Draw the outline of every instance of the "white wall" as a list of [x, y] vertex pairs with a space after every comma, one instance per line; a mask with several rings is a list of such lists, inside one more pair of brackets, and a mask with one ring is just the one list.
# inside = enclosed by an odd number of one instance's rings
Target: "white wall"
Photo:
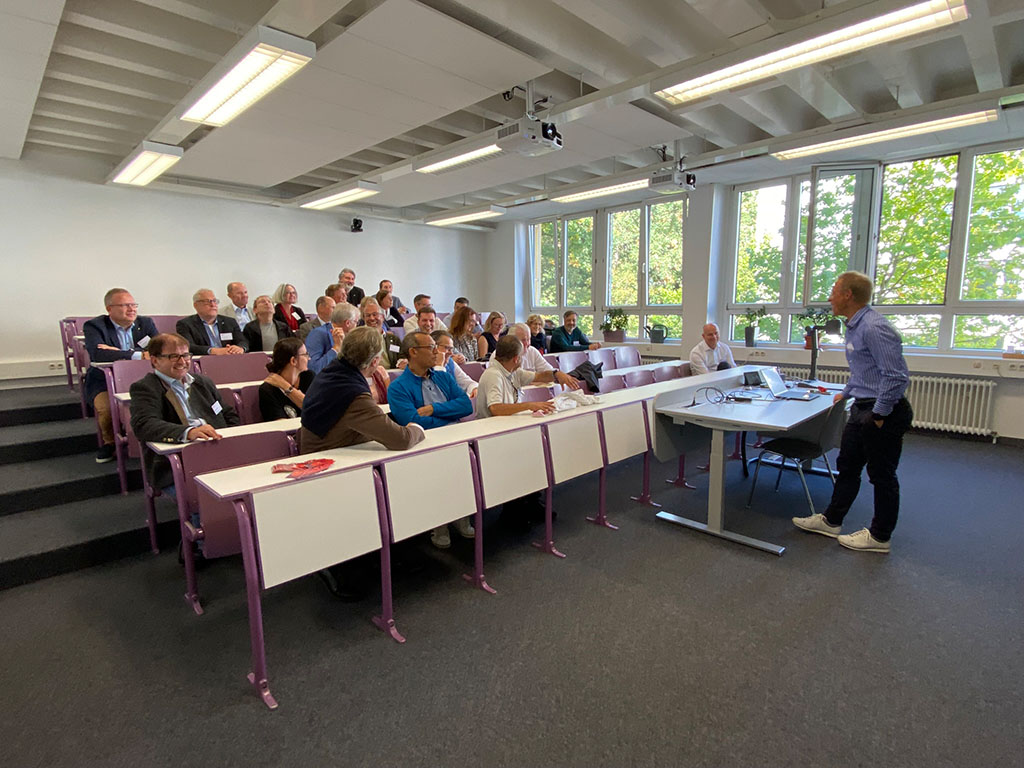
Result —
[[58, 318], [68, 315], [101, 314], [103, 292], [115, 285], [131, 289], [143, 314], [190, 314], [192, 292], [201, 287], [211, 287], [223, 301], [227, 281], [245, 281], [251, 297], [272, 291], [282, 281], [296, 285], [300, 306], [312, 313], [315, 299], [346, 265], [357, 271], [357, 285], [372, 294], [381, 278], [393, 279], [397, 295], [410, 304], [415, 293], [429, 293], [440, 311], [450, 311], [455, 297], [484, 295], [488, 234], [364, 219], [364, 233], [349, 232], [350, 214], [329, 214], [97, 183], [105, 168], [81, 166], [59, 175], [44, 167], [45, 159], [29, 157], [20, 161], [0, 160], [0, 223], [8, 297], [7, 310], [0, 315], [0, 378], [45, 374], [45, 367], [24, 362], [60, 360]]

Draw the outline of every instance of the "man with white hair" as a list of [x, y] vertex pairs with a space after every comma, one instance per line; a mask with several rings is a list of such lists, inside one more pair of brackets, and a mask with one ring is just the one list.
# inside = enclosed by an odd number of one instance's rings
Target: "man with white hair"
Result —
[[309, 370], [318, 373], [339, 357], [344, 339], [347, 333], [356, 328], [359, 317], [358, 309], [347, 303], [335, 306], [329, 323], [312, 330], [306, 338], [306, 348], [309, 355]]
[[523, 355], [523, 345], [516, 336], [507, 335], [499, 339], [494, 355], [495, 365], [490, 365], [481, 375], [476, 402], [476, 418], [482, 418], [511, 415], [528, 410], [549, 413], [554, 411], [553, 401], [536, 401], [520, 402], [520, 392], [525, 386], [536, 383], [550, 383], [555, 381], [554, 371], [536, 373], [522, 369], [520, 365]]
[[348, 287], [348, 295], [347, 299], [349, 303], [358, 308], [365, 296], [364, 290], [355, 285], [356, 273], [350, 268], [346, 267], [339, 272], [338, 282]]
[[382, 362], [386, 368], [393, 369], [398, 367], [402, 340], [396, 335], [386, 329], [385, 314], [375, 299], [370, 297], [365, 297], [361, 304], [362, 321], [365, 326], [373, 328], [382, 334], [384, 348]]
[[[554, 377], [554, 381], [566, 388], [573, 390], [580, 389], [580, 382], [576, 379], [561, 371], [555, 369], [536, 348], [530, 345], [530, 328], [523, 323], [515, 323], [509, 327], [508, 335], [517, 338], [523, 346], [523, 351], [520, 362], [520, 369], [536, 373], [551, 373]], [[500, 365], [493, 355], [488, 366]]]
[[232, 317], [218, 315], [219, 301], [211, 289], [199, 289], [193, 296], [193, 304], [196, 314], [182, 318], [176, 322], [176, 332], [189, 342], [189, 352], [193, 355], [207, 355], [242, 354], [248, 351], [248, 344], [237, 321]]
[[690, 351], [689, 358], [691, 375], [705, 374], [712, 371], [735, 367], [735, 363], [730, 348], [719, 339], [719, 327], [714, 323], [708, 323], [702, 327], [702, 340]]

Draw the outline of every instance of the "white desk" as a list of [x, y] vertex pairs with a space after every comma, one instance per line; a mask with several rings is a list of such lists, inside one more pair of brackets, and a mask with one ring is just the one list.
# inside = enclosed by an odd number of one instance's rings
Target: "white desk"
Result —
[[[704, 402], [693, 406], [675, 392], [656, 398], [654, 407], [660, 421], [658, 435], [664, 440], [664, 421], [669, 419], [686, 438], [688, 429], [696, 427], [711, 431], [710, 473], [707, 524], [667, 512], [657, 513], [660, 519], [684, 526], [778, 555], [782, 555], [786, 548], [728, 531], [724, 527], [725, 432], [739, 430], [785, 432], [826, 413], [831, 408], [832, 400], [829, 395], [822, 395], [811, 401], [797, 401], [787, 400], [713, 404]], [[742, 380], [742, 371], [756, 370], [757, 366], [744, 366], [717, 373], [728, 374], [717, 386], [724, 389], [737, 387]]]

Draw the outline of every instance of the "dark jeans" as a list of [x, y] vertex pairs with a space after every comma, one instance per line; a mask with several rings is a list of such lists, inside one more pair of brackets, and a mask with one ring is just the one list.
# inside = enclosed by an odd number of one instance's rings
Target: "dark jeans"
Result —
[[857, 496], [860, 488], [862, 471], [866, 465], [869, 480], [874, 487], [874, 515], [870, 528], [871, 536], [880, 541], [888, 541], [896, 525], [899, 509], [899, 484], [896, 472], [901, 454], [903, 436], [914, 417], [909, 402], [904, 398], [898, 402], [891, 413], [885, 417], [881, 429], [875, 425], [872, 413], [873, 401], [859, 401], [854, 404], [842, 437], [837, 464], [838, 476], [831, 501], [824, 515], [830, 525], [840, 525]]

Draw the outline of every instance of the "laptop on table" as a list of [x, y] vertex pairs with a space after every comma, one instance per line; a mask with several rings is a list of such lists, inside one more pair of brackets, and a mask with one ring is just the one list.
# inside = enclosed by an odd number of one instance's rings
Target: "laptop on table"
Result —
[[775, 399], [809, 401], [818, 397], [820, 393], [803, 390], [792, 391], [788, 390], [781, 376], [776, 369], [765, 368], [758, 371], [762, 384], [767, 387]]

